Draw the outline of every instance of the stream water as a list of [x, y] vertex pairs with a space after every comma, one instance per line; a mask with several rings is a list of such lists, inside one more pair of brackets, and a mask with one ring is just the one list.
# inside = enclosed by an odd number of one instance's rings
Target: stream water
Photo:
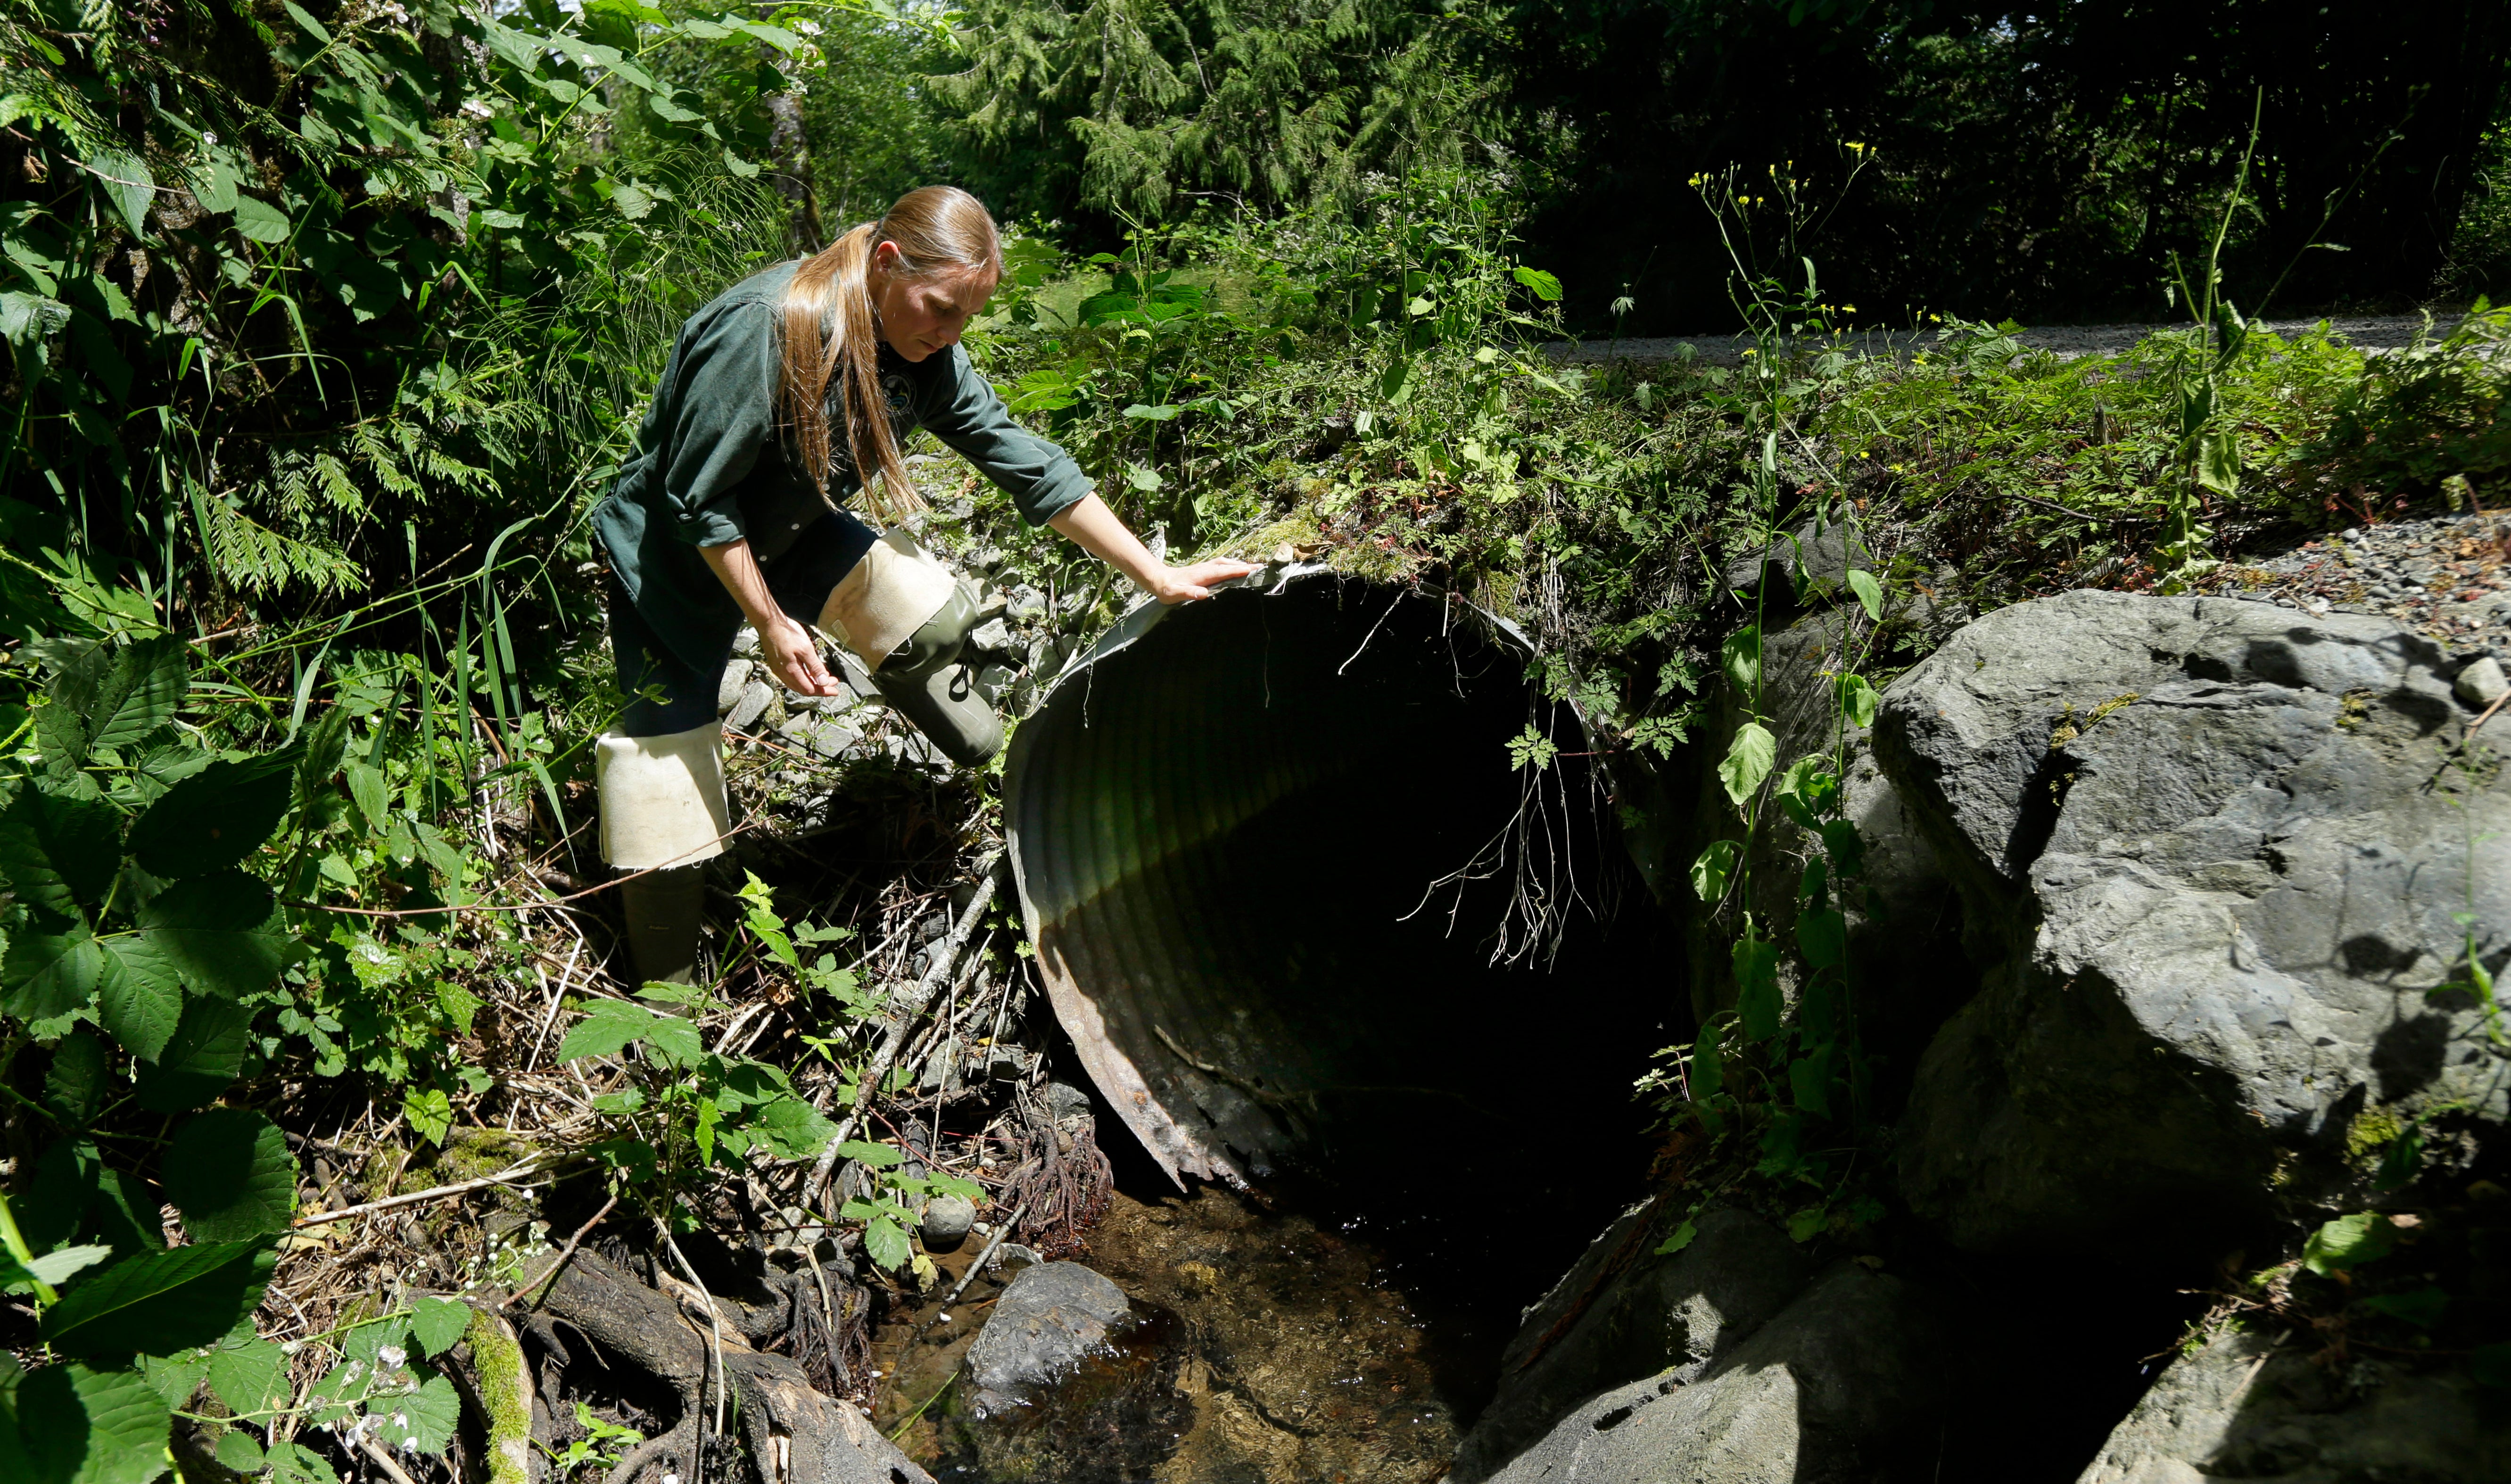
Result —
[[[1458, 1191], [1489, 1188], [1456, 1168], [1428, 1167], [1375, 1184], [1358, 1200], [1346, 1188], [1285, 1182], [1263, 1196], [1205, 1184], [1179, 1195], [1145, 1160], [1117, 1157], [1118, 1193], [1077, 1260], [1118, 1283], [1134, 1305], [1135, 1325], [1017, 1423], [976, 1418], [960, 1364], [1010, 1274], [981, 1275], [946, 1311], [935, 1296], [898, 1306], [875, 1336], [876, 1424], [946, 1484], [1430, 1484], [1444, 1475], [1456, 1441], [1495, 1389], [1499, 1354], [1522, 1313], [1611, 1211], [1612, 1192], [1538, 1189], [1520, 1198], [1546, 1217], [1525, 1225], [1459, 1209]], [[972, 1237], [961, 1252], [938, 1256], [944, 1295], [983, 1246]]]
[[[1138, 1324], [1019, 1424], [979, 1423], [952, 1386], [900, 1438], [907, 1450], [944, 1480], [1134, 1481], [1436, 1480], [1504, 1340], [1457, 1312], [1443, 1312], [1404, 1291], [1405, 1235], [1368, 1223], [1272, 1207], [1220, 1187], [1146, 1199], [1120, 1191], [1082, 1260], [1119, 1284], [1134, 1302]], [[924, 1303], [894, 1317], [874, 1349], [883, 1379], [874, 1420], [890, 1431], [949, 1383], [1000, 1287], [982, 1278], [943, 1321], [937, 1303]]]

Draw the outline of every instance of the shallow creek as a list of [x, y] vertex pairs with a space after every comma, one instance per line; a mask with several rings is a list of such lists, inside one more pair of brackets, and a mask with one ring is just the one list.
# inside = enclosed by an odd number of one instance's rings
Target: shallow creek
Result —
[[[1533, 1271], [1503, 1275], [1445, 1219], [1326, 1213], [1206, 1186], [1185, 1195], [1120, 1192], [1078, 1260], [1115, 1281], [1133, 1302], [1137, 1325], [1017, 1423], [976, 1420], [954, 1376], [1002, 1285], [984, 1275], [946, 1312], [933, 1298], [899, 1309], [875, 1337], [876, 1423], [945, 1484], [1287, 1484], [1435, 1481], [1443, 1475], [1456, 1439], [1493, 1389], [1497, 1356], [1539, 1277]], [[939, 1257], [945, 1293], [983, 1245], [973, 1237], [961, 1252]]]

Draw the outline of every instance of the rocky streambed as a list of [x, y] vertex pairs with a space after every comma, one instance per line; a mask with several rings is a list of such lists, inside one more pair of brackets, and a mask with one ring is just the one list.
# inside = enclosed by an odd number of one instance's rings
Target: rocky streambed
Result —
[[[1487, 1366], [1497, 1351], [1462, 1318], [1404, 1290], [1400, 1242], [1365, 1222], [1276, 1208], [1208, 1184], [1188, 1195], [1140, 1199], [1120, 1192], [1080, 1260], [1037, 1264], [1022, 1253], [1001, 1261], [946, 1308], [938, 1297], [901, 1308], [874, 1345], [882, 1380], [872, 1418], [939, 1478], [1034, 1481], [1435, 1480], [1444, 1473], [1464, 1427], [1455, 1396], [1473, 1390], [1479, 1378], [1451, 1373], [1458, 1359]], [[945, 1270], [963, 1270], [973, 1253], [944, 1259]]]

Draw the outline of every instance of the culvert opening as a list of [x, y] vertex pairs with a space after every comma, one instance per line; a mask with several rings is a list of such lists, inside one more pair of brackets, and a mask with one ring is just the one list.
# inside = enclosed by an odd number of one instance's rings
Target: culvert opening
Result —
[[[1007, 809], [1024, 905], [1055, 1009], [1100, 1092], [1172, 1180], [1222, 1179], [1277, 1189], [1288, 1178], [1438, 1210], [1450, 1256], [1459, 1226], [1490, 1235], [1538, 1287], [1639, 1186], [1642, 1115], [1631, 1094], [1683, 992], [1654, 913], [1623, 858], [1575, 713], [1539, 696], [1526, 647], [1457, 599], [1317, 573], [1134, 618], [1106, 637], [1019, 730], [1007, 767]], [[1509, 745], [1530, 727], [1559, 750], [1547, 769], [1518, 768]]]

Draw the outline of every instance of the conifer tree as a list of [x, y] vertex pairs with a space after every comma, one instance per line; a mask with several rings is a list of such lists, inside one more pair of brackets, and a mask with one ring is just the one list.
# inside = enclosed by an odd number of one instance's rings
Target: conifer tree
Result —
[[1456, 0], [976, 0], [960, 39], [972, 61], [967, 71], [938, 81], [955, 131], [974, 153], [990, 198], [1018, 212], [1055, 212], [1073, 205], [1111, 214], [1164, 215], [1183, 193], [1222, 193], [1265, 209], [1338, 201], [1370, 171], [1456, 162], [1491, 115], [1479, 62], [1491, 29], [1487, 12]]

